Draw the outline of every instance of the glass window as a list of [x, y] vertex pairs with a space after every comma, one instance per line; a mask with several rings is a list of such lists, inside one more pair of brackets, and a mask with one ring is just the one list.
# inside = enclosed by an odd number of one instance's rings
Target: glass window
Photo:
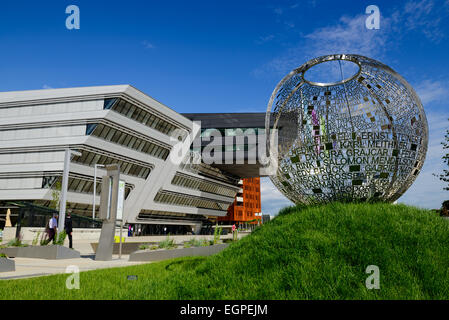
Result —
[[133, 148], [134, 144], [136, 143], [137, 139], [136, 137], [132, 137], [130, 141], [127, 145], [129, 148]]
[[98, 124], [88, 124], [86, 127], [86, 135], [91, 135], [93, 131], [97, 128]]
[[[140, 152], [144, 152], [151, 155], [156, 154], [156, 151], [158, 151], [157, 156], [165, 160], [167, 155], [169, 154], [169, 150], [162, 147], [157, 147], [153, 144], [144, 140], [123, 132], [119, 130], [108, 127], [104, 125], [98, 125], [97, 129], [93, 131], [93, 135], [97, 136], [105, 140], [122, 145], [126, 147], [134, 149]], [[160, 148], [163, 152], [159, 152]]]
[[78, 180], [80, 181], [79, 184], [76, 189], [75, 192], [79, 193], [84, 191], [83, 189], [87, 182], [86, 180]]
[[146, 142], [142, 150], [144, 153], [149, 153], [148, 151], [150, 148], [152, 144], [148, 142]]
[[77, 187], [79, 184], [81, 180], [77, 179], [72, 179], [72, 183], [70, 185], [70, 189], [68, 190], [74, 191], [78, 188]]
[[125, 174], [129, 173], [132, 167], [132, 165], [130, 162], [128, 165], [127, 163], [124, 167], [123, 171]]
[[112, 142], [117, 143], [118, 143], [118, 142], [120, 139], [122, 135], [120, 131], [116, 130], [115, 130], [114, 134], [111, 140]]
[[99, 158], [100, 160], [101, 155], [97, 154], [94, 156], [94, 158], [92, 162], [94, 164], [98, 163]]
[[147, 121], [146, 125], [152, 127], [152, 125], [156, 118], [154, 115], [151, 115]]
[[109, 127], [103, 127], [103, 129], [99, 135], [98, 136], [104, 139], [107, 135], [109, 133], [110, 129]]
[[126, 138], [124, 140], [123, 145], [128, 146], [129, 146], [130, 140], [131, 142], [132, 136], [127, 134], [126, 133]]
[[143, 122], [145, 117], [148, 113], [142, 110], [136, 120], [137, 122], [141, 123]]
[[144, 177], [146, 180], [151, 172], [151, 169], [147, 168], [146, 169], [144, 175]]
[[87, 193], [91, 193], [93, 192], [93, 188], [94, 184], [93, 181], [89, 181], [86, 185], [85, 189]]
[[160, 120], [159, 118], [154, 118], [156, 119], [152, 122], [151, 126], [152, 128], [156, 128]]
[[112, 129], [108, 132], [108, 133], [105, 139], [108, 141], [111, 141], [113, 136], [114, 136], [115, 132], [117, 131]]
[[85, 161], [85, 163], [89, 165], [91, 164], [93, 159], [95, 155], [94, 153], [89, 153]]
[[135, 149], [140, 152], [140, 150], [141, 152], [144, 146], [145, 146], [146, 142], [140, 139], [138, 139], [135, 145]]
[[146, 124], [148, 121], [150, 117], [150, 113], [145, 113], [145, 115], [142, 120], [141, 122], [144, 124]]
[[124, 100], [120, 100], [120, 101], [115, 108], [112, 109], [120, 113], [124, 113], [124, 110], [126, 102]]
[[157, 146], [153, 144], [152, 144], [149, 149], [148, 151], [148, 155], [149, 154], [154, 156], [155, 151], [157, 150]]
[[125, 140], [127, 136], [128, 135], [122, 132], [120, 132], [120, 136], [117, 142], [118, 144], [123, 145], [124, 145], [124, 140]]
[[137, 108], [135, 106], [128, 103], [126, 104], [127, 108], [127, 117], [131, 118], [131, 120], [134, 113], [135, 113]]
[[140, 115], [140, 114], [144, 112], [142, 109], [138, 109], [137, 107], [133, 106], [134, 110], [132, 114], [131, 115], [131, 119], [136, 121]]
[[114, 104], [117, 100], [118, 99], [115, 98], [111, 99], [105, 99], [104, 102], [104, 109], [108, 109], [108, 110], [112, 108]]

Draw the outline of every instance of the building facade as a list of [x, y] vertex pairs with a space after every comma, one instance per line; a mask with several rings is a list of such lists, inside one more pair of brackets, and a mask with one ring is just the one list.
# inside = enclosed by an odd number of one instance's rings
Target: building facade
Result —
[[[81, 155], [72, 157], [70, 167], [67, 208], [80, 215], [93, 216], [94, 166], [118, 163], [121, 169], [121, 179], [125, 181], [125, 221], [132, 224], [169, 225], [184, 225], [198, 232], [206, 218], [226, 216], [228, 208], [233, 202], [239, 189], [239, 177], [204, 163], [194, 163], [190, 161], [197, 156], [190, 151], [180, 156], [175, 146], [181, 146], [182, 150], [189, 150], [191, 146], [191, 137], [195, 138], [200, 132], [195, 132], [192, 121], [129, 85], [96, 87], [42, 90], [0, 93], [0, 207], [7, 208], [10, 201], [23, 201], [44, 206], [50, 205], [54, 188], [61, 179], [64, 166], [64, 153], [67, 148], [78, 151]], [[100, 204], [101, 176], [106, 173], [99, 167], [98, 172], [96, 203]], [[98, 205], [95, 210], [98, 214]]]
[[239, 181], [239, 186], [240, 188], [233, 204], [228, 209], [228, 214], [224, 217], [219, 217], [218, 220], [221, 224], [259, 224], [261, 221], [261, 205], [260, 178], [246, 178]]

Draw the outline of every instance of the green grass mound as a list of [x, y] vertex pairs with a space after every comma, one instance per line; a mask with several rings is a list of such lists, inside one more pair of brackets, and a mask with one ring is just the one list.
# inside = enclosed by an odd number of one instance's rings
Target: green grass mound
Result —
[[[304, 208], [293, 207], [282, 210], [278, 217], [217, 255], [207, 258], [183, 258], [151, 264], [81, 273], [80, 290], [66, 290], [67, 275], [59, 275], [41, 278], [4, 281], [0, 282], [0, 298], [5, 299], [233, 299], [449, 299], [449, 222], [432, 212], [402, 205], [374, 204], [333, 204]], [[370, 265], [377, 265], [380, 271], [380, 289], [367, 290], [365, 283], [368, 276], [365, 269]], [[127, 280], [127, 275], [137, 275], [139, 279], [132, 281]]]

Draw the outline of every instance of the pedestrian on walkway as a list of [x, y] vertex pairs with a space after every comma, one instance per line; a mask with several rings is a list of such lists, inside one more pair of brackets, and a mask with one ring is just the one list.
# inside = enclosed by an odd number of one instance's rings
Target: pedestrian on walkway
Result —
[[58, 224], [57, 220], [58, 218], [58, 214], [54, 214], [52, 218], [50, 219], [49, 224], [49, 244], [52, 240], [54, 244], [56, 241], [57, 228]]
[[71, 213], [72, 212], [68, 211], [65, 220], [65, 231], [68, 237], [69, 241], [69, 248], [73, 250], [72, 235], [73, 230], [72, 225], [72, 220]]

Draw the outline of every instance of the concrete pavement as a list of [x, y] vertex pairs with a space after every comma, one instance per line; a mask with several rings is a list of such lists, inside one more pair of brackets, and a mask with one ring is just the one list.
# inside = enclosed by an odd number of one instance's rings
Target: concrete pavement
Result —
[[54, 260], [23, 258], [14, 258], [16, 268], [16, 272], [6, 272], [0, 273], [0, 280], [7, 280], [43, 276], [66, 273], [67, 267], [72, 266], [77, 266], [80, 272], [99, 269], [123, 267], [145, 263], [146, 262], [128, 262], [129, 255], [123, 255], [119, 260], [118, 256], [114, 256], [112, 261], [95, 261], [93, 256], [84, 256], [78, 259]]
[[[80, 239], [73, 242], [74, 249], [80, 252], [81, 258], [77, 259], [57, 260], [50, 260], [26, 258], [14, 258], [16, 268], [16, 272], [6, 272], [0, 273], [0, 280], [16, 279], [43, 276], [55, 274], [66, 273], [67, 266], [77, 266], [81, 272], [92, 270], [119, 267], [123, 267], [140, 264], [149, 263], [147, 262], [128, 262], [129, 255], [122, 255], [121, 259], [115, 254], [112, 261], [95, 261], [94, 258], [95, 253], [92, 248], [91, 243], [96, 241], [88, 239]], [[165, 240], [167, 236], [146, 236], [142, 237], [134, 237], [126, 238], [125, 242], [150, 242], [155, 243]], [[212, 240], [214, 235], [181, 235], [179, 236], [170, 236], [176, 243], [180, 244], [193, 238], [200, 239], [205, 239]], [[232, 235], [230, 234], [225, 236], [221, 236], [220, 239], [231, 239]], [[247, 233], [239, 233], [239, 239], [249, 234]], [[68, 240], [66, 240], [65, 246], [68, 246]]]

